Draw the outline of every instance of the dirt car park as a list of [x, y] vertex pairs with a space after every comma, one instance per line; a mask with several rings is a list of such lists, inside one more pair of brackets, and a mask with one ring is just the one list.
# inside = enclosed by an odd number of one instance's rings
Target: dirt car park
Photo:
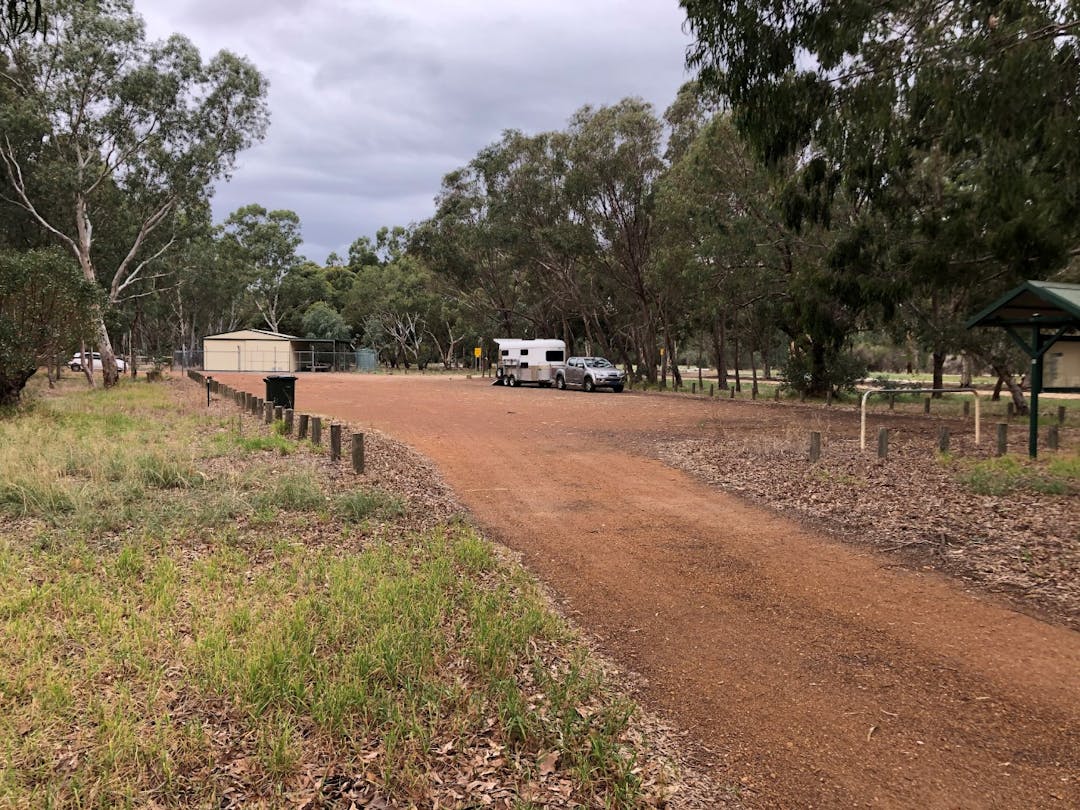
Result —
[[[707, 438], [718, 446], [801, 444], [809, 430], [822, 430], [832, 453], [857, 453], [858, 417], [851, 409], [633, 393], [617, 395], [491, 386], [488, 380], [443, 375], [301, 375], [296, 384], [297, 410], [388, 433], [431, 458], [488, 534], [517, 551], [577, 624], [632, 676], [640, 700], [686, 730], [701, 760], [732, 786], [738, 802], [750, 807], [1080, 807], [1080, 641], [1064, 599], [1027, 602], [1007, 588], [998, 591], [921, 557], [884, 553], [844, 533], [844, 516], [826, 512], [817, 520], [796, 519], [759, 500], [735, 496], [683, 459], [710, 451], [685, 444]], [[1066, 523], [1060, 553], [1075, 573], [1080, 514], [1075, 498], [1062, 500], [1045, 520]], [[932, 445], [937, 420], [897, 416], [893, 424]], [[262, 396], [261, 375], [215, 374], [215, 379]], [[868, 488], [889, 489], [889, 475], [867, 476]], [[964, 423], [952, 422], [958, 448], [969, 442]], [[718, 467], [740, 464], [737, 453]]]

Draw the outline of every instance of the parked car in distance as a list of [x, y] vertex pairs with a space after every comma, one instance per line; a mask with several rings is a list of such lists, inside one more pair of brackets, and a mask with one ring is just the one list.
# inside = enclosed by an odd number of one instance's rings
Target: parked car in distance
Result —
[[565, 364], [556, 371], [555, 386], [561, 390], [571, 387], [579, 387], [588, 392], [604, 387], [609, 388], [617, 394], [624, 389], [626, 374], [603, 357], [569, 357]]
[[[68, 367], [73, 371], [79, 371], [83, 370], [84, 360], [81, 352], [76, 352], [68, 363]], [[94, 352], [90, 354], [93, 371], [102, 371], [103, 367], [100, 353]], [[116, 361], [117, 367], [120, 372], [126, 372], [126, 362], [117, 356]]]

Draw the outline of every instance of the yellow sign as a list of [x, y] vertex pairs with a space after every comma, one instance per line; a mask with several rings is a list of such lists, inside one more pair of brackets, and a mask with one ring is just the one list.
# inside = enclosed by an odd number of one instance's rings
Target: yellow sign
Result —
[[660, 355], [662, 356], [665, 354], [665, 350], [662, 346], [659, 350]]
[[479, 358], [482, 356], [482, 349], [479, 347], [475, 347], [474, 350], [474, 357]]

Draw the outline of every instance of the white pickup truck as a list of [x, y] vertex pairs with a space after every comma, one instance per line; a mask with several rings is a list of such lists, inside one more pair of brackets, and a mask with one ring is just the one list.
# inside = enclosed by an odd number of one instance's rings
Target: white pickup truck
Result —
[[557, 389], [563, 390], [569, 387], [579, 387], [588, 393], [600, 388], [609, 388], [616, 393], [622, 392], [625, 386], [626, 374], [603, 357], [569, 357], [564, 365], [555, 369], [554, 383]]

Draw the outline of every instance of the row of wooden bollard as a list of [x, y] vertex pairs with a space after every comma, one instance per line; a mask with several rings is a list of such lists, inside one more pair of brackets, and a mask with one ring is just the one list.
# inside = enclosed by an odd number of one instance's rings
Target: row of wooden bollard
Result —
[[[695, 396], [698, 394], [699, 384], [695, 381], [690, 381], [690, 394]], [[711, 382], [708, 386], [708, 395], [711, 399], [716, 397], [716, 384]], [[685, 391], [685, 384], [679, 385], [672, 383], [672, 391], [676, 393], [680, 393]], [[728, 387], [729, 399], [735, 399], [737, 392], [735, 387], [732, 385]], [[780, 395], [780, 387], [779, 385], [774, 389], [773, 398], [775, 401], [779, 401]], [[758, 392], [751, 387], [751, 399], [756, 400], [759, 396]], [[706, 387], [703, 381], [700, 385], [701, 396], [705, 396]], [[627, 387], [633, 391], [633, 381], [627, 376]], [[661, 390], [666, 391], [667, 387], [666, 383], [661, 385]], [[723, 390], [725, 389], [721, 389], [721, 397]]]
[[[309, 439], [312, 444], [318, 446], [322, 444], [323, 421], [321, 417], [297, 412], [292, 409], [276, 405], [250, 393], [234, 389], [211, 378], [208, 383], [211, 392], [232, 400], [237, 407], [257, 418], [262, 418], [266, 424], [282, 423], [284, 435], [291, 436], [295, 433], [299, 440]], [[352, 433], [351, 459], [354, 472], [359, 474], [365, 471], [364, 433]], [[329, 423], [329, 452], [332, 463], [341, 460], [343, 426], [336, 423]]]
[[[1007, 454], [1008, 423], [998, 423], [996, 427], [996, 435], [995, 456], [1001, 457]], [[810, 433], [809, 459], [813, 464], [820, 460], [821, 454], [821, 432], [814, 431]], [[877, 446], [877, 457], [883, 459], [888, 458], [889, 446], [889, 428], [879, 428]], [[938, 432], [937, 449], [939, 453], [948, 453], [950, 449], [950, 430], [946, 427], [940, 427]], [[1047, 430], [1046, 444], [1049, 449], [1055, 450], [1059, 448], [1060, 435], [1058, 425], [1050, 425]]]

